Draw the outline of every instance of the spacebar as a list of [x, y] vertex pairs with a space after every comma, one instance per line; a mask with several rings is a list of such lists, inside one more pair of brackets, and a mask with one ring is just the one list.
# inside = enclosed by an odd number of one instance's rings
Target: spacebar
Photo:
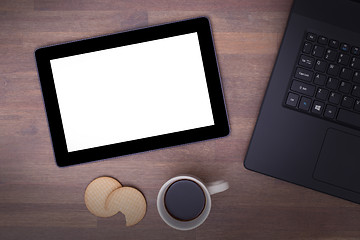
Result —
[[355, 126], [360, 128], [360, 114], [355, 113], [342, 109], [340, 109], [339, 112], [337, 119], [338, 121], [351, 125]]

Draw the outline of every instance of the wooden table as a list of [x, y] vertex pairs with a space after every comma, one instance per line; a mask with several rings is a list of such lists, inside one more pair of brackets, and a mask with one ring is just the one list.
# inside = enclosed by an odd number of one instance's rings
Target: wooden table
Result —
[[[196, 1], [182, 0], [175, 1], [155, 0], [151, 1], [99, 0], [1, 0], [0, 5], [0, 239], [106, 239], [273, 239], [360, 239], [360, 206], [356, 204], [252, 172], [245, 170], [243, 166], [244, 158], [285, 27], [292, 0], [200, 0]], [[224, 138], [127, 156], [64, 168], [56, 167], [33, 51], [42, 46], [188, 18], [207, 15], [211, 20], [232, 134]], [[207, 181], [223, 179], [230, 183], [230, 189], [222, 194], [214, 195], [212, 211], [207, 221], [196, 230], [183, 232], [171, 229], [159, 217], [156, 207], [157, 191], [166, 180], [181, 173], [193, 174]], [[125, 219], [121, 213], [109, 218], [97, 218], [87, 210], [83, 198], [85, 188], [92, 179], [105, 175], [110, 175], [120, 180], [123, 185], [134, 186], [141, 190], [146, 197], [148, 206], [145, 218], [134, 227], [125, 227]]]

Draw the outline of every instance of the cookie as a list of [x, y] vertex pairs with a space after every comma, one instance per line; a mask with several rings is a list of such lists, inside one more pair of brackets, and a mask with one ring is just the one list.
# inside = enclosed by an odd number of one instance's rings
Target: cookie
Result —
[[132, 226], [140, 222], [145, 215], [146, 211], [146, 201], [144, 197], [141, 192], [134, 188], [130, 187], [123, 187], [115, 190], [109, 195], [106, 201], [106, 209], [112, 212], [119, 212], [119, 211], [125, 215], [126, 222], [126, 226]]
[[100, 177], [92, 181], [87, 187], [85, 191], [85, 203], [89, 211], [94, 215], [100, 217], [109, 217], [115, 215], [119, 211], [113, 208], [111, 209], [106, 209], [105, 206], [106, 201], [109, 195], [115, 190], [123, 186], [115, 179], [110, 177]]

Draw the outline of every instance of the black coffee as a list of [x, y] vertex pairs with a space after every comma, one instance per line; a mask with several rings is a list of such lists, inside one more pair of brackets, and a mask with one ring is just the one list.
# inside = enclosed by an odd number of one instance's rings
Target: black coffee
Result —
[[165, 194], [165, 207], [171, 216], [178, 220], [185, 221], [189, 221], [194, 219], [200, 215], [204, 209], [206, 200], [205, 195], [201, 187], [196, 183], [190, 180], [179, 180], [170, 185]]

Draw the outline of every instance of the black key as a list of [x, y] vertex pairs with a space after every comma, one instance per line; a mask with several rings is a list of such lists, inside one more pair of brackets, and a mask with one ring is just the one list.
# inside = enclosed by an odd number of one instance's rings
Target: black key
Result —
[[341, 50], [345, 52], [348, 52], [350, 48], [350, 46], [349, 45], [345, 43], [341, 43], [340, 47], [340, 51]]
[[359, 47], [354, 47], [356, 46], [352, 47], [351, 52], [353, 55], [360, 55], [360, 51]]
[[325, 89], [320, 88], [317, 90], [316, 97], [317, 98], [321, 100], [326, 100], [328, 95], [329, 91]]
[[299, 96], [293, 93], [289, 93], [288, 96], [286, 103], [288, 105], [294, 107], [296, 107], [297, 104], [299, 99]]
[[324, 54], [325, 50], [325, 48], [320, 46], [315, 45], [313, 50], [312, 55], [313, 55], [319, 58], [322, 58]]
[[346, 80], [350, 80], [353, 75], [353, 71], [350, 69], [346, 68], [342, 68], [340, 74], [340, 78], [342, 78]]
[[321, 72], [325, 72], [326, 70], [327, 64], [326, 62], [321, 60], [317, 60], [315, 66], [315, 70]]
[[339, 57], [337, 62], [340, 64], [344, 65], [348, 65], [350, 60], [350, 56], [346, 54], [341, 53], [340, 52]]
[[313, 33], [310, 33], [310, 31], [307, 35], [307, 40], [312, 41], [312, 42], [316, 41], [317, 35]]
[[360, 73], [359, 72], [355, 72], [353, 77], [353, 81], [357, 83], [360, 83]]
[[331, 61], [335, 61], [337, 56], [337, 52], [333, 50], [329, 49], [326, 51], [325, 59]]
[[327, 105], [324, 113], [324, 117], [331, 119], [335, 118], [335, 116], [337, 109], [336, 107], [331, 105]]
[[341, 82], [339, 89], [340, 92], [348, 94], [350, 92], [351, 88], [352, 85], [349, 83], [345, 82]]
[[310, 109], [311, 103], [312, 100], [310, 98], [302, 97], [299, 104], [299, 109], [306, 111], [308, 111]]
[[329, 64], [328, 70], [327, 73], [331, 75], [336, 76], [339, 74], [340, 68], [339, 66], [333, 64]]
[[356, 100], [355, 103], [355, 108], [354, 106], [355, 111], [356, 111], [360, 112], [360, 100]]
[[352, 93], [353, 96], [360, 98], [360, 86], [355, 85], [353, 88]]
[[327, 45], [328, 41], [328, 39], [327, 38], [323, 36], [319, 36], [318, 41], [318, 43], [325, 45]]
[[313, 77], [313, 72], [305, 69], [299, 68], [296, 69], [295, 77], [302, 80], [306, 81], [311, 82]]
[[311, 57], [309, 57], [305, 55], [301, 55], [299, 62], [299, 65], [309, 68], [311, 68], [315, 65], [314, 64], [315, 59]]
[[341, 95], [337, 93], [331, 92], [329, 99], [329, 103], [330, 102], [337, 105], [338, 104], [340, 103]]
[[312, 48], [312, 44], [308, 42], [305, 42], [303, 48], [303, 52], [309, 54], [311, 52]]
[[337, 79], [329, 77], [327, 82], [326, 86], [331, 89], [336, 90], [338, 86], [339, 82]]
[[292, 84], [291, 89], [292, 90], [299, 93], [309, 96], [313, 96], [315, 91], [315, 87], [311, 85], [294, 80]]
[[353, 108], [353, 106], [355, 101], [356, 100], [352, 98], [347, 96], [344, 96], [342, 100], [342, 101], [341, 105], [347, 108]]
[[323, 111], [324, 105], [324, 103], [323, 102], [315, 101], [314, 102], [311, 112], [317, 114], [317, 115], [321, 115]]
[[330, 40], [329, 42], [329, 46], [336, 49], [339, 47], [339, 42], [336, 40]]
[[337, 119], [339, 121], [356, 127], [360, 127], [360, 114], [355, 113], [344, 109], [340, 109], [338, 114]]
[[353, 68], [354, 68], [358, 70], [360, 69], [360, 58], [353, 57], [351, 61], [350, 67], [351, 66]]
[[316, 73], [315, 75], [314, 82], [315, 84], [320, 85], [324, 85], [326, 81], [326, 76], [321, 74]]

